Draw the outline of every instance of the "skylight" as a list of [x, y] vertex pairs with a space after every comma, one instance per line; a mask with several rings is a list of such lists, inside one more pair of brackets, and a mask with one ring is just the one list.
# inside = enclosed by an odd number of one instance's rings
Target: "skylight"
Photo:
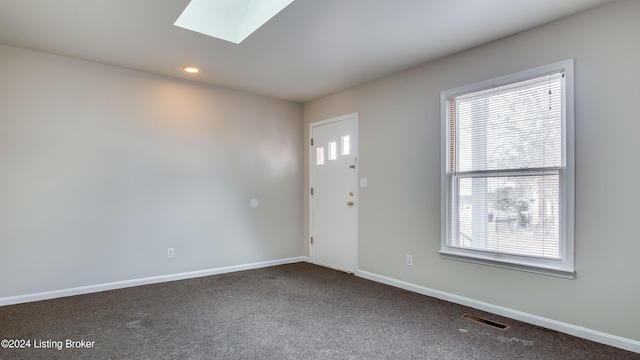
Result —
[[240, 43], [255, 31], [295, 0], [191, 0], [174, 25], [210, 36], [238, 44]]

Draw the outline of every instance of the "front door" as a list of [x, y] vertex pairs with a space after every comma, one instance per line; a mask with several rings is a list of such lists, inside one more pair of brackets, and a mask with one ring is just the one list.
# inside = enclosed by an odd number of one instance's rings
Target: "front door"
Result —
[[311, 144], [310, 186], [312, 190], [311, 198], [310, 225], [311, 235], [310, 256], [312, 261], [318, 264], [333, 268], [352, 272], [356, 271], [357, 198], [357, 113], [311, 124]]

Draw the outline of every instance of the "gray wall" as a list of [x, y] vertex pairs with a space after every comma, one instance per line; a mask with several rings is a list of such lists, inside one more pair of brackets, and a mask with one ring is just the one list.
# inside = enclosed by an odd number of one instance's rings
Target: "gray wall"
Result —
[[[0, 298], [25, 294], [302, 256], [303, 250], [302, 186], [303, 182], [302, 145], [302, 105], [174, 79], [0, 45], [0, 238]], [[175, 247], [176, 258], [167, 260], [167, 247]], [[254, 197], [260, 200], [259, 208], [251, 208], [248, 201]]]
[[[359, 190], [359, 269], [441, 291], [635, 340], [640, 340], [640, 287], [637, 282], [640, 271], [640, 232], [637, 225], [640, 221], [640, 114], [638, 108], [640, 101], [640, 49], [638, 45], [640, 0], [615, 2], [571, 17], [309, 103], [304, 105], [305, 139], [309, 123], [353, 112], [359, 112], [359, 176], [368, 178], [368, 187]], [[558, 61], [575, 57], [576, 163], [576, 279], [572, 280], [441, 259], [438, 254], [440, 239], [440, 91]], [[305, 232], [308, 237], [308, 197], [305, 196]], [[413, 255], [414, 267], [405, 266], [406, 254]], [[305, 184], [308, 184], [308, 164], [305, 163]], [[308, 146], [305, 146], [304, 161], [308, 162]]]

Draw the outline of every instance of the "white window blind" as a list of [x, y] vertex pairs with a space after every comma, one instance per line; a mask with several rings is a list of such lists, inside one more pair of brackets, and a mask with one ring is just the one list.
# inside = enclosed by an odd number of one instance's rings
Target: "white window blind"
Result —
[[443, 180], [447, 182], [444, 200], [446, 235], [441, 253], [486, 258], [497, 261], [556, 268], [569, 269], [572, 277], [572, 248], [567, 252], [566, 227], [567, 113], [566, 71], [563, 67], [537, 74], [528, 73], [513, 77], [496, 86], [479, 85], [443, 93], [444, 124], [446, 131], [444, 137], [446, 161]]
[[452, 151], [456, 151], [455, 172], [526, 169], [531, 168], [560, 168], [562, 164], [562, 104], [563, 74], [558, 73], [514, 84], [460, 96], [450, 99], [457, 105], [455, 122], [456, 126], [457, 150], [454, 143]]

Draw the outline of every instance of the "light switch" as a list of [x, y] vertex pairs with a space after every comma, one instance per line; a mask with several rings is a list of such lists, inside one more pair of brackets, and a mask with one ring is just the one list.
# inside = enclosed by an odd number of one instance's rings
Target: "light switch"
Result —
[[360, 178], [360, 187], [367, 187], [368, 185], [367, 178]]

